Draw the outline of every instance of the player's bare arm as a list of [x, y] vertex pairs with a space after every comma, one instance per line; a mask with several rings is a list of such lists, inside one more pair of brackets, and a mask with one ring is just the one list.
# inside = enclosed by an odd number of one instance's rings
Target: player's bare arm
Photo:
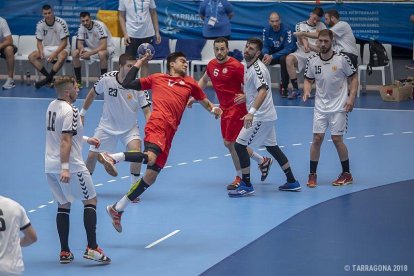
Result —
[[61, 167], [60, 181], [64, 183], [69, 183], [70, 179], [69, 164], [69, 159], [72, 143], [72, 133], [62, 133], [61, 139], [60, 154], [61, 163], [62, 169]]
[[119, 19], [120, 25], [122, 32], [124, 35], [124, 44], [127, 46], [129, 46], [131, 42], [126, 30], [126, 12], [124, 11], [120, 11], [119, 14]]
[[358, 85], [358, 81], [357, 74], [353, 74], [349, 79], [350, 83], [350, 90], [349, 95], [344, 107], [345, 112], [352, 112], [354, 105], [355, 98], [357, 93]]
[[202, 99], [204, 100], [199, 101], [202, 106], [208, 111], [214, 114], [216, 119], [220, 118], [223, 112], [221, 108], [214, 106], [214, 104], [210, 102], [211, 101], [206, 98]]
[[96, 97], [96, 93], [94, 88], [91, 88], [86, 98], [82, 108], [79, 113], [81, 118], [82, 123], [84, 126], [85, 116], [87, 111], [92, 104], [94, 100]]
[[252, 122], [254, 117], [255, 112], [260, 108], [264, 101], [267, 95], [268, 91], [266, 86], [264, 83], [258, 90], [258, 94], [255, 99], [247, 114], [240, 119], [244, 120], [244, 126], [245, 128], [249, 128], [252, 126]]
[[305, 78], [304, 83], [303, 93], [303, 97], [302, 97], [304, 102], [306, 102], [306, 101], [310, 96], [312, 86], [313, 82], [312, 80]]

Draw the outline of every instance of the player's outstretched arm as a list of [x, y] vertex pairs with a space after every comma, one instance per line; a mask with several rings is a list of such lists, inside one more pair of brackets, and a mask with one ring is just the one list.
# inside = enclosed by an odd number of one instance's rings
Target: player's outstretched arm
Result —
[[221, 117], [221, 116], [223, 112], [221, 108], [215, 106], [206, 98], [202, 99], [204, 100], [199, 101], [202, 106], [209, 112], [213, 113], [214, 114], [216, 119]]

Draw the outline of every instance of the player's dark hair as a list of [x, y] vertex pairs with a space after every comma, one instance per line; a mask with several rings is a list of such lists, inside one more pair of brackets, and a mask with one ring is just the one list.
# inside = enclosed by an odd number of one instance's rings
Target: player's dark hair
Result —
[[329, 10], [324, 13], [329, 15], [329, 17], [336, 17], [334, 18], [339, 19], [340, 17], [340, 16], [337, 10], [331, 9], [333, 10]]
[[42, 10], [50, 10], [53, 8], [48, 4], [46, 4], [42, 6]]
[[323, 18], [324, 13], [323, 9], [320, 7], [315, 7], [312, 12], [313, 13], [317, 15], [317, 16], [321, 18], [322, 16]]
[[262, 51], [263, 45], [263, 43], [261, 39], [254, 37], [253, 38], [249, 38], [247, 41], [247, 44], [253, 44], [257, 45], [258, 49], [261, 51]]
[[119, 66], [124, 66], [127, 62], [128, 61], [136, 61], [136, 58], [128, 54], [124, 53], [125, 54], [121, 54], [119, 58]]
[[186, 58], [185, 54], [182, 52], [172, 52], [174, 53], [170, 53], [167, 57], [167, 71], [170, 71], [170, 64], [171, 62], [175, 62], [179, 57], [183, 57]]
[[228, 39], [224, 37], [219, 37], [215, 39], [213, 45], [215, 45], [217, 43], [225, 43], [225, 44], [227, 48], [229, 47], [228, 43]]
[[90, 17], [90, 13], [86, 11], [84, 11], [80, 13], [80, 17], [86, 17], [86, 16]]
[[330, 39], [333, 40], [333, 33], [332, 31], [327, 29], [325, 29], [321, 30], [318, 34], [318, 39], [321, 36], [329, 36]]

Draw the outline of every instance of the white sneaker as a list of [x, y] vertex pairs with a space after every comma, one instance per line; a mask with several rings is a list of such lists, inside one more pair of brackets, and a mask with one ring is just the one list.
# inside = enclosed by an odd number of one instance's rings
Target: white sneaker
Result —
[[13, 79], [8, 78], [5, 83], [4, 83], [2, 87], [4, 88], [2, 89], [10, 89], [15, 87], [15, 84]]

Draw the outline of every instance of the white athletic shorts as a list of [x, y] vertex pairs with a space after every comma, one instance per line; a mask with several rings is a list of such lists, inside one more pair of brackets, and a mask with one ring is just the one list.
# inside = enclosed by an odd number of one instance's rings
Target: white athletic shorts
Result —
[[113, 135], [106, 132], [99, 125], [95, 130], [94, 136], [100, 140], [100, 147], [96, 148], [92, 144], [89, 149], [89, 150], [93, 152], [115, 152], [118, 140], [126, 147], [131, 140], [142, 140], [139, 134], [139, 130], [138, 126], [135, 126], [128, 131], [122, 134], [118, 135]]
[[303, 70], [304, 70], [306, 66], [307, 60], [311, 55], [315, 54], [315, 52], [311, 51], [307, 53], [305, 53], [302, 49], [298, 48], [298, 50], [292, 53], [297, 59], [298, 64], [297, 73], [299, 73]]
[[253, 146], [257, 147], [264, 146], [275, 146], [277, 145], [275, 125], [275, 121], [253, 121], [252, 127], [248, 128], [243, 127], [240, 132], [236, 140], [237, 143], [248, 146]]
[[[47, 59], [52, 53], [56, 51], [59, 46], [44, 46], [43, 51], [44, 58]], [[66, 48], [62, 51], [66, 51], [69, 55], [69, 49]]]
[[348, 113], [344, 112], [328, 113], [321, 113], [317, 111], [314, 111], [313, 128], [313, 133], [325, 133], [329, 126], [331, 135], [343, 135], [347, 132], [348, 120]]
[[[94, 54], [95, 55], [90, 56], [88, 60], [85, 60], [85, 62], [89, 62], [87, 63], [91, 64], [95, 62], [99, 62], [100, 60], [98, 53]], [[111, 47], [107, 47], [108, 55], [108, 59], [110, 59], [114, 54], [115, 49]], [[90, 51], [93, 49], [86, 47], [84, 49], [89, 52]]]
[[62, 205], [74, 201], [75, 199], [86, 200], [92, 199], [96, 197], [96, 193], [94, 184], [91, 177], [89, 171], [85, 170], [80, 172], [70, 174], [70, 179], [69, 183], [64, 183], [60, 182], [60, 173], [46, 173], [48, 183], [52, 191], [55, 201]]

